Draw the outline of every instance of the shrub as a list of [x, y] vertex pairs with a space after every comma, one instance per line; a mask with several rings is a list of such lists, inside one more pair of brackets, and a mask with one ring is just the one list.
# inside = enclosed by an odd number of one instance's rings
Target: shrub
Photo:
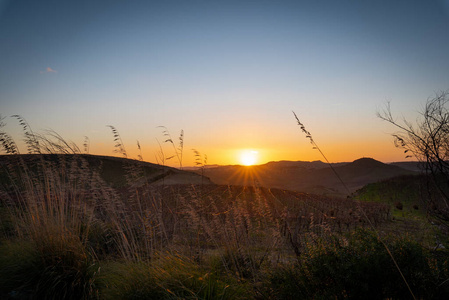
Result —
[[[296, 296], [308, 299], [329, 299], [333, 298], [342, 299], [383, 299], [387, 298], [402, 299], [411, 299], [411, 294], [386, 249], [373, 232], [366, 230], [358, 230], [346, 240], [336, 240], [331, 244], [328, 239], [326, 244], [319, 242], [310, 245], [297, 265], [280, 271], [273, 272], [270, 277], [271, 293], [280, 299], [292, 299]], [[449, 295], [449, 285], [443, 281], [448, 278], [449, 274], [444, 267], [448, 262], [448, 255], [444, 254], [435, 262], [430, 259], [431, 255], [417, 243], [404, 238], [397, 238], [388, 242], [388, 247], [415, 296], [419, 298], [434, 299]]]
[[52, 241], [48, 240], [39, 245], [33, 242], [13, 241], [4, 242], [0, 248], [0, 296], [22, 299], [92, 299], [98, 296], [95, 284], [95, 280], [98, 267], [93, 262], [80, 243], [75, 240], [69, 241], [64, 239], [63, 243], [56, 241], [59, 237]]

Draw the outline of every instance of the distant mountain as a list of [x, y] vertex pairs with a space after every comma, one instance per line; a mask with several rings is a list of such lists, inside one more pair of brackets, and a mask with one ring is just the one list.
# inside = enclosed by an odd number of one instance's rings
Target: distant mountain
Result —
[[[204, 184], [213, 184], [251, 186], [255, 185], [273, 188], [334, 196], [344, 196], [357, 190], [370, 183], [403, 175], [410, 175], [417, 174], [414, 165], [406, 163], [385, 164], [371, 158], [361, 158], [350, 163], [344, 162], [331, 164], [332, 168], [327, 164], [321, 161], [306, 162], [302, 161], [285, 161], [271, 162], [261, 165], [249, 167], [237, 165], [227, 166], [209, 166], [203, 170], [205, 176], [201, 176], [201, 170], [197, 168], [188, 168], [193, 171], [183, 170], [135, 160], [115, 157], [79, 154], [75, 155], [66, 154], [62, 155], [50, 154], [48, 155], [0, 155], [0, 181], [7, 179], [8, 165], [21, 160], [32, 168], [42, 159], [57, 166], [63, 162], [68, 166], [77, 158], [81, 158], [86, 163], [82, 167], [95, 171], [112, 187], [120, 189], [130, 184], [130, 173], [133, 177], [130, 185], [138, 187], [143, 184], [155, 185]], [[342, 185], [339, 176], [344, 183]]]
[[[318, 169], [329, 168], [329, 164], [326, 163], [319, 160], [318, 161], [314, 161], [310, 162], [306, 161], [285, 161], [269, 162], [263, 165], [268, 167], [285, 168], [293, 168], [314, 169]], [[342, 162], [344, 163], [334, 163], [330, 164], [334, 167], [349, 164], [346, 162]]]
[[[309, 162], [297, 161], [290, 161], [270, 162], [266, 164], [251, 167], [239, 166], [222, 166], [206, 169], [203, 174], [210, 178], [215, 184], [242, 185], [252, 185], [256, 184], [264, 187], [284, 189], [296, 191], [339, 196], [346, 196], [348, 192], [345, 187], [352, 193], [369, 183], [398, 176], [415, 174], [416, 172], [399, 167], [400, 166], [385, 164], [371, 158], [362, 158], [349, 163], [337, 163], [331, 164], [333, 169], [327, 164], [320, 161]], [[339, 176], [345, 185], [342, 184], [338, 177]]]
[[422, 172], [424, 169], [424, 163], [415, 161], [412, 161], [408, 162], [396, 162], [390, 163], [390, 165], [394, 165], [402, 168], [405, 169], [418, 172]]

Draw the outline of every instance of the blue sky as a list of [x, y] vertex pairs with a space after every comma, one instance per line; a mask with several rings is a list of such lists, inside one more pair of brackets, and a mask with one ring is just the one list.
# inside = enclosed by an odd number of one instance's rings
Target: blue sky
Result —
[[[114, 125], [119, 131], [130, 154], [135, 153], [136, 140], [140, 140], [146, 160], [153, 162], [158, 140], [163, 141], [159, 125], [165, 125], [175, 137], [182, 128], [185, 132], [186, 163], [194, 157], [188, 152], [192, 147], [207, 154], [211, 163], [237, 163], [237, 153], [243, 149], [253, 149], [260, 153], [260, 162], [271, 160], [311, 160], [320, 159], [296, 126], [291, 110], [296, 112], [331, 161], [350, 161], [366, 155], [385, 161], [403, 160], [402, 152], [394, 147], [389, 134], [395, 130], [376, 117], [376, 111], [389, 100], [396, 113], [413, 119], [427, 98], [440, 91], [449, 89], [449, 1], [24, 1], [0, 1], [0, 113], [4, 116], [19, 114], [26, 118], [35, 131], [51, 129], [81, 145], [85, 135], [91, 139], [91, 151], [98, 154], [114, 155], [112, 135], [106, 125]], [[9, 132], [17, 133], [19, 129], [14, 119], [7, 119]]]

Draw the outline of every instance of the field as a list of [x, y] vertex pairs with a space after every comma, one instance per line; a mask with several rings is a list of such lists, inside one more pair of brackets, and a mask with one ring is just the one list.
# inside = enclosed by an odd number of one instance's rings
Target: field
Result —
[[[136, 161], [83, 155], [54, 155], [8, 155], [1, 158], [1, 189], [0, 297], [6, 299], [297, 299], [357, 299], [370, 297], [374, 299], [441, 299], [449, 295], [449, 276], [447, 246], [447, 235], [441, 226], [429, 223], [424, 206], [418, 206], [419, 194], [411, 187], [405, 190], [402, 184], [419, 179], [412, 177], [390, 185], [388, 181], [365, 187], [349, 198], [335, 198], [257, 186], [238, 186], [216, 185], [202, 178], [195, 184], [175, 184], [167, 178], [176, 170], [164, 167], [144, 165]], [[187, 178], [182, 174], [175, 178]]]

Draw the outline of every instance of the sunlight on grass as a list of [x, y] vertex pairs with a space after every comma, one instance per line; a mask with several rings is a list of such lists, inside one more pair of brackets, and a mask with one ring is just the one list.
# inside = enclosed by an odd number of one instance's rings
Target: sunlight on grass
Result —
[[[76, 147], [69, 148], [57, 135], [56, 140], [34, 135], [26, 121], [21, 119], [26, 135], [29, 154], [19, 155], [15, 144], [10, 136], [0, 130], [1, 150], [8, 155], [0, 155], [0, 282], [0, 299], [292, 299], [360, 298], [370, 294], [374, 299], [409, 298], [410, 294], [379, 238], [378, 232], [385, 236], [385, 241], [417, 298], [444, 299], [449, 293], [449, 255], [445, 247], [433, 248], [434, 238], [423, 241], [418, 240], [411, 225], [398, 233], [398, 225], [393, 221], [391, 204], [387, 201], [358, 201], [353, 198], [343, 199], [265, 187], [261, 179], [262, 166], [246, 167], [238, 165], [238, 172], [231, 173], [244, 185], [186, 184], [169, 184], [165, 177], [178, 170], [135, 160], [80, 154]], [[242, 151], [242, 164], [251, 165], [258, 163], [257, 150]], [[207, 164], [204, 156], [194, 151], [201, 167]], [[408, 202], [394, 198], [393, 204], [400, 200], [406, 210]], [[409, 237], [402, 237], [405, 230], [411, 233]], [[114, 138], [118, 139], [118, 131], [114, 131]]]

